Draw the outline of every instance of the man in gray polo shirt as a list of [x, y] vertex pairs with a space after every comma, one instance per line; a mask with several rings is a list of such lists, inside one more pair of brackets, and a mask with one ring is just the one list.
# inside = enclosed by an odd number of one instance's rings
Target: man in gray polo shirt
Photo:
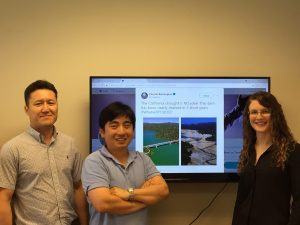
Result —
[[[88, 211], [84, 193], [82, 187], [80, 178], [82, 163], [81, 158], [72, 138], [57, 131], [54, 125], [57, 119], [58, 108], [57, 101], [57, 91], [53, 84], [43, 80], [38, 80], [29, 85], [26, 89], [24, 94], [25, 100], [25, 111], [29, 118], [30, 122], [29, 128], [24, 132], [4, 144], [0, 152], [0, 225], [12, 225], [13, 221], [17, 225], [71, 225], [78, 216], [81, 225], [88, 225]], [[13, 211], [11, 208], [12, 203]]]
[[134, 113], [130, 107], [120, 102], [113, 102], [101, 111], [99, 118], [100, 134], [106, 145], [89, 155], [85, 160], [81, 177], [83, 183], [83, 187], [88, 199], [90, 211], [90, 225], [143, 225], [147, 224], [147, 206], [154, 204], [167, 197], [169, 193], [168, 186], [149, 157], [142, 152], [134, 151], [129, 151], [128, 147], [133, 137], [135, 125], [135, 117]]

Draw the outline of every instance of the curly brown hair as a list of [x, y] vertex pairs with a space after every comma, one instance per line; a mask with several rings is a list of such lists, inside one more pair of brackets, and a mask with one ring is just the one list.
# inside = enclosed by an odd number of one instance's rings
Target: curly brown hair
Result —
[[267, 108], [271, 113], [270, 122], [272, 142], [274, 147], [273, 149], [276, 151], [274, 155], [274, 160], [276, 167], [285, 168], [285, 163], [288, 157], [290, 151], [296, 143], [296, 142], [288, 126], [281, 106], [275, 97], [275, 96], [268, 92], [259, 91], [250, 96], [245, 106], [243, 113], [243, 147], [240, 156], [240, 160], [238, 168], [239, 173], [242, 172], [249, 162], [250, 154], [255, 148], [254, 148], [256, 141], [256, 133], [250, 124], [249, 113], [248, 109], [251, 101], [256, 100], [263, 106]]

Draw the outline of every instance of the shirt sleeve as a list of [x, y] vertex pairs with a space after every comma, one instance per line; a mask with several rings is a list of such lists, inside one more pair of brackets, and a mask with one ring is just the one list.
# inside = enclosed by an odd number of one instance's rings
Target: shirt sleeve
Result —
[[12, 146], [8, 143], [7, 143], [1, 148], [0, 153], [0, 187], [9, 189], [14, 190], [16, 185], [17, 180], [18, 162], [18, 153], [17, 155], [13, 149], [17, 147]]
[[160, 173], [157, 169], [155, 165], [149, 156], [143, 153], [140, 153], [142, 158], [143, 158], [145, 171], [145, 180], [149, 180], [151, 178], [155, 176], [160, 175]]
[[83, 186], [83, 189], [86, 194], [91, 190], [98, 187], [109, 187], [109, 179], [107, 169], [106, 169], [104, 164], [105, 164], [101, 159], [98, 151], [96, 151], [88, 156], [85, 160], [83, 166], [82, 172], [81, 174], [81, 178]]
[[289, 161], [289, 169], [291, 182], [291, 186], [292, 198], [293, 199], [292, 203], [290, 220], [288, 224], [289, 225], [293, 225], [300, 224], [300, 145], [296, 144], [295, 150], [291, 153]]

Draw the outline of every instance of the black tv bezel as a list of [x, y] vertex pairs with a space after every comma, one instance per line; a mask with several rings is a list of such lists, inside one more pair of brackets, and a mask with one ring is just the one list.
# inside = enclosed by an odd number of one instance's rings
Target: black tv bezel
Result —
[[[93, 75], [89, 77], [89, 108], [90, 114], [89, 125], [90, 131], [89, 135], [90, 153], [92, 153], [92, 103], [91, 105], [92, 98], [92, 80], [97, 78], [110, 79], [169, 79], [264, 79], [268, 80], [268, 93], [271, 89], [271, 77], [267, 76], [126, 76], [128, 75], [120, 76], [107, 76]], [[162, 173], [162, 175], [166, 181], [171, 182], [237, 182], [239, 179], [239, 175], [236, 173]]]

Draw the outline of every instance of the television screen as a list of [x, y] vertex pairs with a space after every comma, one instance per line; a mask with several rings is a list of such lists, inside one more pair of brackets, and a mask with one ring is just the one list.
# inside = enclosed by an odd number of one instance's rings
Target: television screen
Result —
[[91, 153], [102, 147], [102, 142], [99, 137], [99, 127], [98, 123], [100, 111], [110, 103], [116, 101], [122, 102], [130, 106], [136, 114], [136, 120], [135, 135], [128, 149], [144, 152], [151, 158], [166, 180], [189, 181], [193, 180], [200, 181], [209, 181], [213, 182], [238, 180], [237, 168], [242, 142], [242, 111], [249, 95], [258, 91], [270, 91], [270, 77], [144, 77], [134, 77], [124, 76], [120, 77], [110, 76], [90, 76], [90, 137]]

